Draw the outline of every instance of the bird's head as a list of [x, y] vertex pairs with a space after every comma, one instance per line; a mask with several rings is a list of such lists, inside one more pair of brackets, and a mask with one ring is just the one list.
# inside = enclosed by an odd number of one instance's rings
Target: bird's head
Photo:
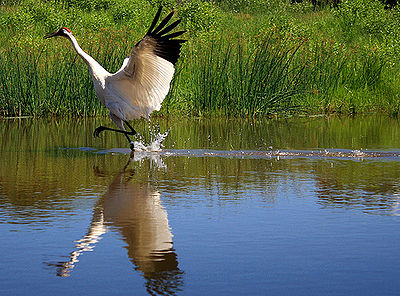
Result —
[[63, 27], [57, 31], [52, 33], [46, 34], [44, 38], [46, 39], [49, 38], [57, 36], [61, 36], [66, 37], [69, 35], [67, 34], [71, 34], [71, 30], [70, 29], [66, 27]]

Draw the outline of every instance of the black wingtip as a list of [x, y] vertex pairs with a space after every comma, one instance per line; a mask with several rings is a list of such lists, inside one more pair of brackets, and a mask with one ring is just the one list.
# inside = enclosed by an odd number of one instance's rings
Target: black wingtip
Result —
[[158, 34], [161, 36], [171, 31], [176, 27], [178, 26], [181, 21], [181, 19], [179, 19], [177, 20], [168, 26], [161, 30]]
[[183, 31], [179, 31], [166, 35], [162, 36], [163, 39], [171, 39], [179, 36], [185, 33], [187, 31], [185, 30], [181, 30]]
[[172, 17], [174, 13], [173, 11], [170, 13], [164, 18], [153, 32], [150, 33], [155, 34], [156, 34], [169, 22]]
[[158, 10], [147, 33], [145, 34], [148, 35], [149, 35], [154, 28], [158, 21], [162, 11], [162, 5], [160, 5]]
[[160, 17], [162, 8], [160, 6], [148, 31], [146, 35], [152, 38], [157, 42], [154, 49], [154, 53], [158, 56], [176, 65], [176, 63], [180, 55], [182, 44], [187, 41], [183, 39], [172, 39], [179, 36], [180, 36], [187, 31], [178, 31], [173, 33], [169, 33], [178, 26], [181, 21], [180, 19], [173, 22], [172, 24], [168, 25], [168, 23], [174, 15], [174, 11], [170, 12], [157, 26], [157, 23]]

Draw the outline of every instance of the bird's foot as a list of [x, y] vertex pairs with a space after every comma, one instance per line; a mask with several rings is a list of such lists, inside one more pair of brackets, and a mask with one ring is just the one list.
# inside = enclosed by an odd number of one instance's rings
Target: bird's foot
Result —
[[104, 126], [100, 126], [96, 128], [93, 134], [93, 135], [95, 138], [100, 136], [100, 133], [106, 129]]
[[133, 153], [134, 150], [134, 143], [132, 140], [130, 143], [130, 148]]

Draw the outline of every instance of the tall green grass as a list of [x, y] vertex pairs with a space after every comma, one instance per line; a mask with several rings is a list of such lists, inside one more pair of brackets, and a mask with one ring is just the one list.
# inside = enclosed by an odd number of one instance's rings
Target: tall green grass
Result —
[[[2, 68], [0, 72], [0, 115], [7, 116], [56, 116], [61, 115], [84, 116], [92, 116], [105, 114], [106, 112], [94, 92], [92, 79], [86, 66], [75, 53], [67, 40], [60, 39], [48, 40], [48, 44], [40, 43], [28, 47], [18, 43], [0, 51], [0, 62]], [[122, 63], [123, 59], [130, 50], [130, 45], [126, 42], [118, 42], [126, 39], [117, 34], [103, 32], [103, 37], [96, 37], [96, 41], [84, 45], [96, 59], [110, 71], [116, 71]]]
[[[222, 38], [208, 42], [193, 43], [188, 46], [186, 59], [182, 63], [183, 68], [177, 78], [177, 83], [172, 96], [186, 99], [186, 104], [193, 115], [202, 115], [213, 114], [235, 116], [255, 116], [275, 114], [304, 112], [311, 113], [329, 113], [333, 112], [352, 113], [367, 111], [381, 111], [389, 106], [384, 107], [386, 94], [382, 94], [382, 98], [378, 97], [385, 87], [392, 90], [392, 86], [384, 81], [384, 74], [387, 61], [377, 52], [348, 52], [333, 42], [325, 40], [315, 44], [307, 39], [295, 37], [271, 30], [271, 31], [253, 38], [236, 39]], [[353, 101], [356, 95], [360, 101]]]
[[351, 113], [351, 114], [363, 112], [387, 112], [391, 113], [394, 107], [390, 102], [394, 99], [397, 101], [400, 97], [393, 97], [397, 91], [400, 91], [399, 85], [393, 84], [393, 76], [387, 80], [387, 74], [391, 72], [388, 60], [381, 53], [374, 51], [349, 51], [343, 48], [338, 48], [336, 44], [330, 41], [323, 41], [312, 47], [306, 56], [307, 62], [307, 68], [304, 74], [304, 79], [310, 82], [308, 90], [308, 94], [300, 99], [299, 103], [307, 107], [308, 111], [312, 113]]
[[[183, 19], [181, 27], [188, 30], [185, 36], [189, 41], [184, 45], [170, 92], [161, 109], [162, 114], [176, 113], [194, 115], [260, 116], [287, 113], [355, 113], [375, 111], [396, 115], [400, 113], [399, 37], [400, 30], [394, 24], [387, 30], [380, 28], [381, 23], [373, 17], [375, 10], [385, 26], [399, 20], [400, 11], [382, 12], [379, 5], [368, 0], [343, 1], [340, 10], [325, 10], [314, 12], [310, 3], [291, 5], [290, 1], [270, 0], [239, 1], [233, 8], [227, 0], [214, 2], [188, 1], [178, 5], [174, 0], [162, 1]], [[58, 38], [43, 41], [43, 34], [62, 25], [70, 26], [82, 47], [110, 72], [116, 71], [133, 46], [143, 35], [160, 1], [129, 0], [129, 10], [123, 10], [123, 0], [96, 0], [83, 2], [62, 0], [43, 1], [19, 0], [18, 2], [6, 1], [0, 8], [0, 116], [93, 116], [107, 114], [106, 110], [95, 96], [91, 78], [85, 65], [75, 53], [68, 41]], [[355, 13], [353, 8], [362, 7], [364, 2], [369, 4], [362, 14]], [[351, 30], [342, 24], [351, 19]]]
[[86, 115], [96, 115], [100, 107], [93, 93], [91, 83], [91, 79], [78, 61], [76, 56], [67, 53], [55, 55], [51, 53], [37, 50], [29, 52], [14, 51], [10, 51], [0, 54], [0, 62], [3, 68], [0, 72], [0, 83], [2, 86], [2, 91], [0, 95], [1, 113], [5, 116], [22, 116], [27, 115], [40, 116], [66, 114], [71, 114], [79, 116]]
[[290, 111], [295, 109], [292, 98], [304, 92], [304, 84], [301, 80], [303, 67], [294, 63], [294, 58], [302, 44], [297, 42], [281, 41], [272, 37], [268, 37], [254, 48], [249, 40], [215, 40], [208, 43], [191, 46], [189, 50], [189, 56], [184, 65], [186, 88], [190, 90], [189, 103], [194, 114], [213, 113], [228, 115], [255, 116], [261, 114], [281, 113]]
[[[363, 109], [385, 108], [385, 104], [364, 100], [363, 96], [374, 96], [385, 87], [384, 73], [386, 62], [384, 58], [374, 53], [366, 54], [350, 53], [338, 50], [327, 41], [314, 46], [306, 39], [289, 37], [272, 31], [267, 34], [251, 38], [236, 39], [222, 38], [206, 42], [193, 40], [184, 48], [183, 57], [178, 64], [171, 91], [163, 104], [162, 113], [184, 113], [199, 116], [207, 115], [252, 116], [299, 112], [337, 112], [356, 113]], [[15, 50], [11, 47], [0, 52], [0, 62], [2, 66], [0, 73], [0, 100], [1, 116], [55, 116], [68, 114], [74, 116], [92, 116], [106, 114], [106, 110], [101, 105], [94, 93], [92, 81], [86, 66], [76, 54], [67, 40], [55, 39], [45, 45]], [[124, 41], [128, 38], [112, 32], [105, 32], [96, 42], [91, 42], [81, 45], [110, 72], [116, 71], [129, 51], [132, 43]]]

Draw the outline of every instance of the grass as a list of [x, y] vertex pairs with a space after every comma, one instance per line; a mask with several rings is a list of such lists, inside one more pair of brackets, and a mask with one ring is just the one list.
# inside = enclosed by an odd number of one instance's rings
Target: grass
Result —
[[186, 78], [180, 78], [189, 84], [185, 87], [192, 91], [188, 101], [194, 115], [200, 115], [208, 113], [239, 116], [254, 116], [274, 113], [289, 112], [297, 107], [293, 104], [293, 97], [304, 92], [304, 86], [301, 80], [303, 67], [293, 62], [297, 52], [303, 43], [291, 43], [273, 37], [269, 37], [254, 49], [249, 48], [249, 43], [241, 39], [237, 42], [230, 40], [218, 41], [214, 40], [208, 43], [198, 45], [190, 48], [190, 56], [195, 57], [188, 60], [185, 64], [184, 74]]
[[[101, 105], [94, 93], [92, 80], [85, 65], [73, 51], [68, 41], [64, 40], [57, 40], [61, 42], [53, 48], [41, 46], [26, 46], [18, 43], [4, 51], [0, 55], [0, 59], [3, 69], [0, 73], [0, 84], [2, 88], [0, 95], [1, 112], [3, 116], [16, 116], [31, 115], [36, 117], [65, 115], [80, 116], [93, 116], [106, 114], [106, 110]], [[114, 45], [114, 39], [104, 37], [100, 41], [97, 36], [95, 43], [85, 45], [91, 49], [90, 53], [97, 58], [99, 62], [109, 69], [114, 70], [122, 63], [122, 59], [129, 51], [127, 46], [123, 44]], [[124, 39], [116, 35], [120, 41]], [[16, 46], [19, 50], [13, 50]]]
[[[398, 115], [400, 110], [399, 45], [400, 30], [393, 25], [389, 31], [380, 27], [400, 20], [400, 11], [380, 11], [380, 6], [367, 0], [344, 1], [339, 11], [328, 8], [315, 12], [309, 4], [290, 5], [290, 1], [262, 0], [256, 1], [240, 1], [231, 7], [227, 1], [211, 2], [191, 1], [177, 6], [173, 0], [165, 4], [177, 9], [182, 20], [182, 26], [188, 30], [186, 36], [189, 40], [184, 46], [170, 93], [165, 100], [160, 112], [165, 115], [178, 113], [193, 116], [233, 116], [252, 117], [286, 113], [344, 113], [348, 114], [376, 112]], [[131, 48], [143, 35], [157, 5], [149, 1], [128, 1], [129, 9], [123, 10], [118, 0], [106, 0], [86, 1], [84, 6], [75, 7], [69, 2], [36, 2], [21, 0], [18, 6], [5, 1], [0, 8], [0, 65], [0, 116], [94, 116], [108, 114], [95, 95], [91, 79], [85, 64], [75, 54], [68, 41], [59, 39], [42, 40], [43, 34], [62, 25], [71, 26], [82, 47], [111, 72], [116, 71]], [[352, 8], [360, 6], [364, 2], [369, 3], [360, 15], [354, 15]], [[382, 24], [373, 18], [374, 14], [379, 14]], [[351, 19], [351, 29], [343, 24]], [[50, 4], [53, 8], [46, 10]], [[137, 10], [138, 5], [144, 9]]]

